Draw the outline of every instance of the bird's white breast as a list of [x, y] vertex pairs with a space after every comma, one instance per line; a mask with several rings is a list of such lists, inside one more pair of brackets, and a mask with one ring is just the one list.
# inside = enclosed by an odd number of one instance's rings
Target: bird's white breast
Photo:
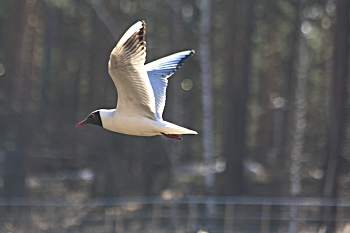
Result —
[[159, 130], [159, 126], [156, 121], [149, 118], [138, 115], [127, 115], [119, 113], [114, 110], [109, 110], [105, 111], [100, 111], [102, 122], [103, 128], [111, 131], [120, 133], [125, 134], [139, 136], [154, 136], [160, 134]]

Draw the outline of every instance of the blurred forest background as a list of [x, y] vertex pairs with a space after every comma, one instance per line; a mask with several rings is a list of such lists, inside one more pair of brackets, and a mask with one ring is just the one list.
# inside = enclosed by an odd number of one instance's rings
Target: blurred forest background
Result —
[[[0, 0], [0, 197], [52, 198], [87, 198], [141, 196], [258, 196], [350, 198], [350, 172], [349, 81], [349, 63], [350, 1], [345, 0], [106, 0]], [[182, 142], [161, 137], [143, 138], [112, 133], [98, 127], [86, 126], [76, 129], [74, 125], [94, 109], [115, 107], [117, 98], [116, 90], [108, 74], [107, 65], [110, 53], [122, 34], [135, 22], [142, 19], [147, 23], [147, 62], [178, 51], [193, 49], [197, 51], [170, 80], [164, 118], [172, 122], [198, 131], [198, 136], [184, 136]]]

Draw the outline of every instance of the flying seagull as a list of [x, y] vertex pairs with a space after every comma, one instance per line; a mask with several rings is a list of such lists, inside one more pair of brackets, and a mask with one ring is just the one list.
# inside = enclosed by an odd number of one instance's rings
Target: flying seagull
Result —
[[163, 120], [162, 116], [166, 100], [166, 88], [168, 83], [168, 79], [176, 70], [180, 68], [187, 58], [194, 54], [193, 50], [179, 52], [154, 61], [145, 65], [146, 49], [145, 35], [146, 31], [146, 25], [144, 21], [138, 21], [126, 31], [111, 53], [108, 65], [109, 73], [117, 89], [118, 95], [118, 100], [116, 109], [101, 109], [91, 112], [86, 119], [78, 123], [76, 127], [86, 124], [92, 124], [100, 126], [108, 130], [124, 134], [139, 136], [148, 136], [163, 135], [170, 138], [181, 140], [180, 134], [197, 134], [197, 132], [174, 124]]

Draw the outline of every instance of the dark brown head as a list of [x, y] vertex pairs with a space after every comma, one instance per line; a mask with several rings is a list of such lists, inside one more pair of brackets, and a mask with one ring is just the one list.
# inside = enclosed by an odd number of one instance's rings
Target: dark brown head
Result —
[[87, 118], [84, 120], [80, 122], [75, 126], [78, 127], [85, 124], [92, 124], [97, 125], [102, 127], [102, 123], [100, 115], [100, 111], [98, 110], [96, 111], [95, 111], [89, 114]]

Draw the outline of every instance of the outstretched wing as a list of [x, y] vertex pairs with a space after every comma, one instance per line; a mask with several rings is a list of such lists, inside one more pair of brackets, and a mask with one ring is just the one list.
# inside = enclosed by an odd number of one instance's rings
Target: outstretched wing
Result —
[[182, 66], [186, 59], [194, 54], [194, 50], [190, 51], [185, 51], [170, 55], [152, 62], [145, 65], [145, 68], [147, 72], [151, 85], [153, 89], [155, 100], [155, 105], [156, 115], [157, 119], [162, 119], [162, 116], [165, 105], [166, 97], [166, 90], [168, 82], [168, 78], [178, 69]]
[[126, 31], [111, 53], [109, 63], [109, 73], [117, 89], [118, 95], [117, 112], [121, 112], [124, 114], [144, 116], [156, 120], [155, 113], [155, 99], [152, 87], [144, 66], [146, 54], [146, 44], [145, 40], [146, 26], [144, 21], [138, 21]]

